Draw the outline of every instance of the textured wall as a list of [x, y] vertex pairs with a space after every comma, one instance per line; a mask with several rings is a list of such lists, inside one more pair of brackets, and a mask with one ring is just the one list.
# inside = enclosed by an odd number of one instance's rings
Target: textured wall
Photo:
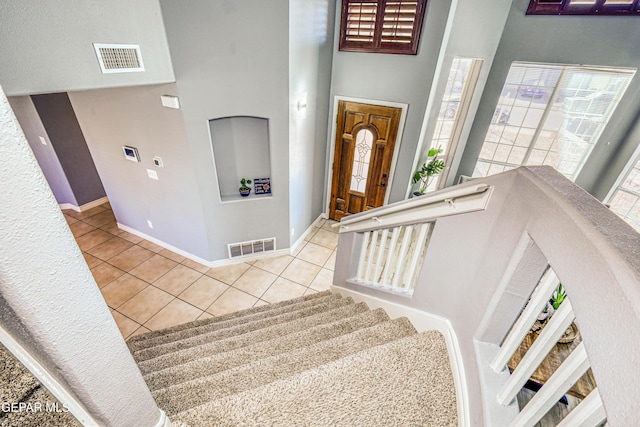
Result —
[[3, 196], [0, 206], [0, 306], [2, 326], [72, 394], [76, 396], [98, 422], [107, 426], [138, 425], [154, 425], [160, 420], [160, 413], [137, 368], [71, 233], [42, 174], [4, 94], [0, 88], [0, 155], [6, 166], [0, 169], [0, 190]]

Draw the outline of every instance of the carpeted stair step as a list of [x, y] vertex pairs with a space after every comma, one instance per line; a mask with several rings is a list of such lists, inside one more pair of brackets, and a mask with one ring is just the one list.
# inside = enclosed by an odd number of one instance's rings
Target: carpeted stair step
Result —
[[282, 322], [263, 328], [249, 331], [241, 335], [206, 343], [193, 347], [183, 349], [179, 348], [171, 353], [163, 354], [154, 358], [139, 362], [138, 365], [142, 373], [146, 374], [173, 366], [184, 364], [196, 359], [231, 350], [251, 345], [257, 342], [266, 341], [283, 335], [300, 331], [305, 329], [334, 321], [338, 319], [352, 316], [369, 310], [365, 303], [354, 304], [350, 298], [345, 298], [336, 302], [341, 302], [345, 305], [308, 316], [296, 318], [286, 322]]
[[282, 303], [257, 307], [226, 315], [195, 321], [165, 329], [135, 336], [128, 342], [129, 350], [134, 354], [138, 351], [173, 341], [177, 341], [185, 338], [226, 328], [256, 320], [262, 319], [276, 315], [299, 310], [340, 298], [341, 296], [327, 292], [319, 294], [313, 294], [314, 298], [302, 297]]
[[343, 358], [262, 386], [217, 399], [171, 416], [175, 425], [197, 426], [355, 426], [436, 426], [441, 427], [458, 426], [456, 398], [446, 345], [443, 337], [438, 331], [428, 331], [368, 349]]
[[352, 299], [348, 298], [328, 299], [324, 302], [300, 309], [283, 313], [274, 313], [274, 315], [263, 317], [256, 320], [248, 319], [244, 322], [235, 323], [222, 328], [215, 328], [214, 330], [193, 335], [188, 334], [182, 338], [173, 340], [134, 352], [133, 357], [139, 362], [143, 361], [176, 351], [223, 339], [227, 339], [231, 337], [278, 324], [284, 323], [318, 314], [327, 310], [354, 304]]
[[388, 316], [383, 309], [371, 310], [349, 317], [296, 332], [229, 351], [198, 359], [183, 365], [174, 366], [146, 375], [144, 378], [151, 391], [183, 383], [200, 377], [213, 375], [223, 371], [247, 364], [257, 360], [308, 346], [378, 324], [389, 320]]
[[416, 334], [416, 330], [406, 318], [391, 320], [345, 335], [323, 341], [303, 348], [257, 360], [251, 363], [216, 374], [158, 390], [152, 393], [157, 403], [169, 416], [215, 399], [261, 386], [290, 376], [303, 371], [312, 369], [355, 353], [393, 341], [403, 337]]

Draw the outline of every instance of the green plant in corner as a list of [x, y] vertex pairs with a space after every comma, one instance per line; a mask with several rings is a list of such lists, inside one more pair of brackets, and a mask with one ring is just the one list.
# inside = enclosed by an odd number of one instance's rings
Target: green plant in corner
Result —
[[565, 300], [567, 296], [562, 284], [559, 284], [557, 288], [554, 292], [551, 297], [550, 302], [553, 307], [554, 310], [557, 310], [561, 303]]
[[251, 188], [246, 184], [251, 184], [251, 180], [248, 180], [244, 178], [243, 177], [240, 181], [241, 185], [239, 189], [239, 192], [242, 197], [245, 197], [249, 195], [251, 191]]
[[439, 147], [430, 149], [427, 156], [427, 159], [420, 169], [415, 172], [412, 179], [412, 185], [420, 182], [419, 191], [415, 192], [414, 195], [423, 195], [431, 183], [434, 177], [443, 171], [445, 166], [445, 161], [437, 157], [443, 150]]

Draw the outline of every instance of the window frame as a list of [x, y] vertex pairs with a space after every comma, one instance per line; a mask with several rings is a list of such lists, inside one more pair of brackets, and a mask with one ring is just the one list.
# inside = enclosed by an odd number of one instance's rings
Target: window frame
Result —
[[[376, 53], [416, 55], [417, 53], [427, 4], [427, 0], [342, 0], [342, 8], [340, 26], [339, 51]], [[383, 24], [386, 6], [387, 2], [401, 2], [404, 1], [416, 2], [416, 10], [410, 42], [404, 43], [382, 42], [382, 36]], [[377, 5], [375, 22], [373, 30], [373, 38], [371, 42], [356, 42], [347, 40], [348, 36], [347, 31], [347, 25], [349, 5], [357, 3], [368, 3]]]
[[634, 0], [628, 4], [606, 4], [606, 0], [594, 0], [594, 4], [572, 4], [573, 0], [546, 0], [531, 0], [526, 13], [528, 15], [593, 15], [616, 16], [636, 16], [640, 15], [640, 0]]

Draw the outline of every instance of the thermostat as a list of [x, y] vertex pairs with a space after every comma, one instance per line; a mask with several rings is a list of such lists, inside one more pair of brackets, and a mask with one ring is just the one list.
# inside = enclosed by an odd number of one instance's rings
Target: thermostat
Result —
[[161, 157], [157, 157], [157, 156], [153, 158], [153, 162], [156, 167], [163, 167], [163, 161]]

